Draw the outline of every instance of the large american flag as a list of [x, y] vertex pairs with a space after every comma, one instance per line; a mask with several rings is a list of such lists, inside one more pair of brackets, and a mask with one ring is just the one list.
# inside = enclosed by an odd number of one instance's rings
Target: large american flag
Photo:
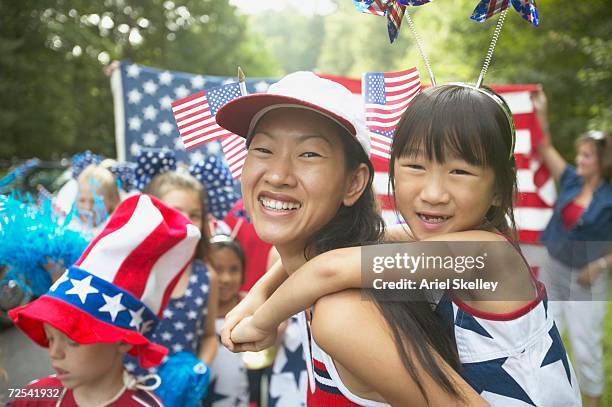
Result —
[[[157, 69], [123, 60], [111, 76], [111, 86], [113, 91], [117, 156], [120, 161], [133, 161], [143, 147], [168, 148], [176, 152], [177, 160], [188, 164], [200, 161], [204, 156], [209, 154], [222, 155], [222, 147], [219, 141], [201, 144], [191, 150], [186, 150], [172, 113], [172, 102], [201, 91], [208, 92], [223, 85], [237, 81], [235, 77], [199, 75], [181, 72]], [[246, 85], [248, 93], [265, 92], [270, 84], [275, 82], [278, 78], [247, 78]]]
[[[190, 151], [185, 150], [171, 112], [171, 102], [202, 90], [232, 82], [236, 78], [206, 76], [177, 72], [169, 72], [130, 63], [122, 62], [120, 68], [115, 71], [111, 80], [114, 94], [115, 122], [118, 159], [132, 161], [136, 152], [143, 147], [165, 147], [176, 150], [177, 159], [187, 162], [197, 162], [206, 154], [222, 154], [223, 149], [234, 153], [230, 156], [230, 167], [239, 172], [245, 155], [243, 138], [224, 138], [225, 147], [218, 142], [206, 143]], [[492, 87], [505, 98], [513, 113], [517, 131], [515, 153], [518, 169], [518, 184], [519, 194], [515, 211], [520, 241], [525, 242], [535, 242], [546, 225], [552, 213], [551, 206], [556, 198], [554, 182], [538, 157], [536, 148], [541, 136], [535, 112], [529, 94], [537, 89], [537, 85], [501, 85]], [[372, 155], [375, 171], [374, 187], [383, 209], [383, 216], [388, 224], [396, 224], [399, 220], [394, 210], [393, 200], [388, 191], [388, 161], [380, 156]], [[328, 75], [319, 75], [345, 85], [361, 102], [362, 80]], [[277, 78], [249, 78], [246, 83], [249, 93], [265, 92], [270, 84]]]
[[172, 102], [172, 108], [173, 114], [183, 143], [186, 149], [190, 150], [204, 143], [214, 141], [232, 135], [232, 133], [220, 127], [215, 120], [215, 116], [220, 107], [241, 95], [240, 87], [238, 83], [231, 83], [205, 91], [201, 91], [182, 99]]
[[422, 90], [417, 68], [403, 71], [390, 73], [376, 72], [368, 72], [363, 75], [363, 93], [365, 100], [365, 120], [367, 128], [371, 131], [371, 154], [389, 160], [393, 134], [402, 114], [412, 99]]

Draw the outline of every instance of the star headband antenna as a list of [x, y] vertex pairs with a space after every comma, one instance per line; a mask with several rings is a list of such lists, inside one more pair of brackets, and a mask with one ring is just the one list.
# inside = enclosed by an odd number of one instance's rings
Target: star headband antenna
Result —
[[429, 75], [432, 86], [436, 86], [436, 82], [435, 77], [433, 73], [429, 59], [422, 46], [422, 42], [411, 17], [409, 12], [407, 11], [405, 15], [407, 21], [410, 29], [415, 39], [418, 50], [424, 62]]
[[[509, 159], [512, 159], [515, 145], [515, 127], [511, 112], [509, 108], [502, 98], [486, 88], [482, 86], [485, 77], [491, 62], [493, 54], [503, 26], [508, 9], [504, 9], [501, 13], [496, 25], [480, 74], [478, 80], [475, 85], [459, 82], [454, 82], [450, 84], [473, 89], [493, 100], [503, 111], [508, 121], [511, 130], [512, 138]], [[433, 87], [437, 85], [429, 59], [425, 53], [421, 38], [417, 31], [409, 12], [405, 12], [405, 16], [416, 43], [419, 52], [424, 62]]]
[[502, 11], [500, 16], [497, 22], [496, 27], [483, 64], [478, 80], [476, 84], [476, 89], [481, 87], [491, 62], [495, 47], [501, 33], [502, 28], [507, 14], [507, 9]]

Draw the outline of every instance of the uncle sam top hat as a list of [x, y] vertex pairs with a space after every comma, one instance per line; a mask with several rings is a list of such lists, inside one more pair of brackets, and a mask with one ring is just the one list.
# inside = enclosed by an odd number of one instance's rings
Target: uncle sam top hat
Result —
[[145, 368], [158, 365], [167, 352], [166, 348], [150, 341], [151, 335], [181, 273], [191, 261], [200, 236], [198, 228], [179, 212], [166, 206], [155, 198], [145, 195], [137, 195], [124, 200], [112, 215], [103, 231], [89, 244], [79, 260], [54, 283], [47, 293], [31, 303], [11, 310], [9, 314], [16, 326], [26, 333], [37, 344], [47, 348], [48, 344], [43, 327], [45, 323], [61, 331], [74, 341], [81, 344], [124, 342], [133, 345], [129, 353], [138, 358], [140, 364]]

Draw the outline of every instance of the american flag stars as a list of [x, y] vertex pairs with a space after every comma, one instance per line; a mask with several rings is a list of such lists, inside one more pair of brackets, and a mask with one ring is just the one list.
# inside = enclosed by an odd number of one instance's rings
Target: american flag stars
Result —
[[[120, 89], [112, 88], [117, 95], [116, 100], [117, 112], [121, 112], [124, 121], [123, 126], [123, 136], [119, 136], [119, 143], [123, 145], [126, 161], [133, 161], [143, 147], [167, 148], [176, 150], [177, 160], [187, 164], [196, 162], [189, 158], [198, 150], [206, 155], [215, 154], [221, 154], [221, 146], [214, 142], [207, 145], [200, 145], [192, 150], [186, 152], [185, 148], [190, 146], [182, 142], [172, 113], [172, 102], [199, 91], [208, 91], [227, 82], [235, 82], [233, 78], [198, 75], [164, 70], [160, 70], [136, 64], [121, 62], [119, 72], [121, 76]], [[264, 92], [274, 80], [260, 79], [247, 80], [247, 88], [252, 92]], [[220, 98], [226, 97], [220, 94]]]

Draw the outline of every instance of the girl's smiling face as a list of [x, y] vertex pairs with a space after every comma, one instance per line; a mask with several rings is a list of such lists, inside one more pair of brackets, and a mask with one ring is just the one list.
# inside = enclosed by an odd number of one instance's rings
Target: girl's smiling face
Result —
[[475, 228], [483, 224], [487, 212], [494, 203], [494, 174], [491, 168], [471, 165], [460, 158], [449, 157], [442, 163], [426, 158], [424, 154], [419, 153], [415, 155], [398, 157], [394, 167], [395, 197], [397, 207], [417, 239], [420, 240], [442, 234], [463, 231]]
[[243, 272], [242, 263], [240, 258], [235, 251], [228, 247], [216, 247], [212, 245], [210, 256], [211, 262], [218, 277], [219, 293], [219, 302], [226, 303], [237, 298], [239, 290], [243, 280]]

